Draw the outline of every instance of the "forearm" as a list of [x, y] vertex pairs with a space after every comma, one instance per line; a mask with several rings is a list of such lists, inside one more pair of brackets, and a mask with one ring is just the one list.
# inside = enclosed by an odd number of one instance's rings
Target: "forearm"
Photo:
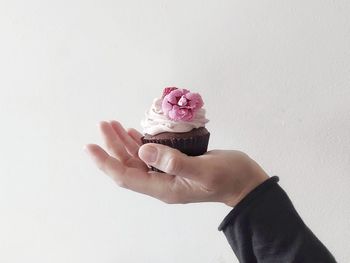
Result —
[[301, 262], [305, 263], [309, 262], [328, 263], [336, 262], [331, 254], [304, 223], [296, 211], [287, 195], [277, 183], [279, 177], [273, 177], [260, 185], [244, 198], [230, 213], [224, 220], [218, 229], [223, 231], [226, 237], [237, 257], [241, 263], [247, 263], [262, 262], [266, 263], [279, 262], [289, 263], [294, 262]]

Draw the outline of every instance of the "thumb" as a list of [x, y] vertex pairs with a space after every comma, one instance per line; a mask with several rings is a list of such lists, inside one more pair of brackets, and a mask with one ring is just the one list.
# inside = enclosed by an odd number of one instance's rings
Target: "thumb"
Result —
[[148, 143], [143, 145], [139, 148], [139, 155], [140, 159], [146, 163], [155, 167], [156, 168], [169, 174], [181, 176], [189, 178], [193, 178], [200, 173], [201, 165], [200, 159], [196, 157], [188, 156], [178, 150], [165, 145], [158, 144], [152, 143]]

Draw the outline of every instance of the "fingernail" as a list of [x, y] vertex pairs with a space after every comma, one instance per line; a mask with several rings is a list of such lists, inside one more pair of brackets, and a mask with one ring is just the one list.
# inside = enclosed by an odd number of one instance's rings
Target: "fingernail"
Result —
[[82, 150], [86, 153], [88, 153], [88, 150], [87, 145], [84, 145], [82, 148]]
[[144, 146], [140, 148], [140, 150], [139, 155], [141, 159], [147, 163], [154, 163], [157, 159], [157, 148], [148, 145], [144, 145]]
[[91, 159], [92, 156], [87, 146], [85, 146], [84, 145], [83, 150], [87, 156], [88, 155]]

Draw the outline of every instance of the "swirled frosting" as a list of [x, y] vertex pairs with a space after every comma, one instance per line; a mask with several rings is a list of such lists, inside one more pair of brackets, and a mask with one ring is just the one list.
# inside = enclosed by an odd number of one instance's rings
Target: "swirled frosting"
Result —
[[155, 135], [164, 132], [173, 132], [177, 133], [186, 132], [190, 131], [195, 128], [205, 127], [205, 125], [209, 120], [204, 117], [206, 112], [204, 108], [198, 109], [193, 117], [190, 121], [185, 121], [181, 120], [175, 121], [167, 117], [164, 113], [162, 109], [162, 99], [158, 98], [153, 101], [151, 108], [145, 113], [145, 119], [141, 121], [141, 125], [145, 134]]

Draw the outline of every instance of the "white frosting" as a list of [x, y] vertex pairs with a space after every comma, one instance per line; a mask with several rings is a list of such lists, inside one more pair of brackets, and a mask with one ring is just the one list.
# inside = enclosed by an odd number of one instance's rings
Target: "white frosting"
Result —
[[201, 108], [197, 110], [192, 120], [190, 121], [174, 121], [170, 119], [163, 113], [161, 105], [162, 103], [162, 99], [154, 99], [151, 107], [145, 114], [145, 119], [141, 121], [141, 125], [145, 134], [155, 135], [164, 132], [186, 132], [190, 131], [195, 128], [204, 127], [208, 121], [205, 117], [205, 113], [206, 113], [205, 109]]

